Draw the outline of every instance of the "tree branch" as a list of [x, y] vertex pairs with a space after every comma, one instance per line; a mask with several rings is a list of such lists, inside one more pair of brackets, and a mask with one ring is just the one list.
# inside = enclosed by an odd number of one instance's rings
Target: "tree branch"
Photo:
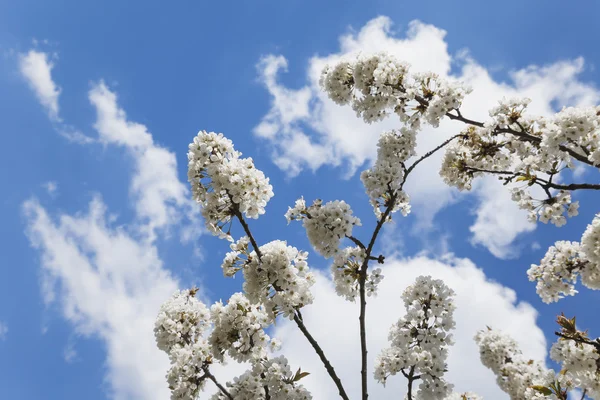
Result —
[[[297, 310], [297, 314], [294, 315], [294, 320], [317, 354], [323, 363], [328, 373], [336, 385], [340, 395], [344, 400], [349, 400], [349, 399], [342, 384], [340, 379], [318, 343], [309, 332], [304, 324], [299, 310]], [[234, 205], [233, 210], [234, 214], [240, 222], [256, 253], [259, 261], [262, 261], [262, 255], [249, 227], [240, 211]], [[270, 399], [268, 388], [265, 387], [266, 400]]]
[[209, 370], [207, 367], [203, 368], [204, 374], [204, 376], [205, 376], [211, 380], [219, 389], [229, 400], [234, 400], [234, 399], [230, 393], [228, 392], [226, 388], [219, 383]]
[[[541, 138], [529, 134], [524, 131], [519, 131], [509, 128], [496, 128], [493, 132], [496, 134], [507, 133], [520, 138], [526, 141], [538, 144], [541, 142]], [[461, 113], [456, 109], [457, 115], [447, 111], [446, 116], [452, 120], [456, 120], [472, 126], [483, 127], [485, 125], [481, 122], [463, 117]], [[599, 167], [600, 165], [596, 165], [586, 157], [563, 145], [559, 145], [559, 149], [567, 153], [572, 157], [585, 164], [596, 167]], [[415, 100], [424, 106], [428, 106], [429, 102], [425, 99], [419, 96], [415, 96]]]
[[406, 181], [406, 177], [414, 170], [417, 165], [438, 151], [447, 145], [453, 140], [459, 137], [463, 136], [463, 134], [457, 134], [446, 140], [442, 143], [433, 149], [426, 153], [411, 165], [405, 172], [404, 181]]
[[318, 343], [313, 337], [307, 329], [298, 310], [298, 314], [294, 314], [294, 320], [299, 328], [312, 346], [315, 351], [321, 360], [330, 376], [338, 389], [339, 394], [342, 399], [349, 400], [348, 395], [347, 395], [339, 377], [337, 375], [333, 367], [325, 355], [322, 349]]
[[[536, 176], [534, 181], [541, 186], [546, 189], [554, 189], [571, 191], [580, 190], [600, 190], [600, 184], [578, 183], [573, 183], [565, 185], [555, 183], [550, 180], [546, 180], [542, 178]], [[472, 172], [478, 172], [502, 175], [512, 175], [515, 177], [527, 177], [529, 176], [521, 172], [498, 170], [493, 170], [481, 169], [473, 167], [467, 166], [465, 169]]]
[[576, 342], [593, 346], [596, 350], [596, 351], [600, 352], [600, 338], [596, 339], [597, 340], [592, 340], [585, 338], [579, 337], [575, 337], [568, 335], [566, 335], [560, 332], [556, 331], [555, 334], [556, 335], [560, 337], [568, 340], [572, 340]]

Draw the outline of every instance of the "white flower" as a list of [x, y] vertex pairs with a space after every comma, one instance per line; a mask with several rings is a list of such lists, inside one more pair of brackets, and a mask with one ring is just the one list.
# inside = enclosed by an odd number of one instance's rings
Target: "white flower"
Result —
[[581, 253], [583, 258], [588, 261], [588, 265], [581, 272], [582, 283], [587, 287], [593, 289], [600, 289], [600, 214], [597, 214], [590, 225], [588, 225], [581, 239]]
[[306, 261], [308, 253], [302, 252], [283, 241], [276, 240], [260, 247], [260, 252], [262, 256], [260, 260], [255, 251], [249, 252], [247, 246], [247, 238], [243, 238], [231, 246], [234, 251], [227, 254], [223, 263], [223, 269], [226, 276], [233, 276], [237, 271], [242, 270], [245, 280], [243, 287], [245, 294], [253, 304], [263, 304], [271, 319], [280, 314], [292, 319], [296, 309], [312, 303], [313, 297], [310, 288], [314, 283], [314, 276], [310, 271]]
[[555, 245], [550, 247], [539, 265], [532, 264], [527, 273], [530, 281], [537, 281], [537, 285], [536, 290], [538, 294], [545, 303], [555, 302], [565, 296], [574, 296], [577, 292], [574, 287], [578, 274], [585, 269], [585, 262], [580, 256], [580, 246], [578, 242], [558, 241]]
[[154, 332], [158, 348], [168, 353], [175, 347], [179, 347], [194, 343], [199, 339], [210, 324], [210, 314], [208, 308], [201, 302], [195, 298], [196, 289], [175, 292], [166, 302], [161, 305], [155, 324]]
[[510, 398], [514, 400], [531, 400], [531, 392], [526, 390], [531, 386], [536, 385], [546, 386], [548, 383], [548, 376], [554, 376], [554, 372], [550, 370], [546, 370], [540, 362], [526, 359], [518, 347], [517, 343], [510, 337], [494, 330], [489, 329], [478, 332], [475, 339], [480, 349], [480, 355], [483, 365], [491, 369], [497, 377], [497, 383], [502, 390], [509, 394]]
[[375, 378], [380, 382], [385, 383], [387, 378], [402, 371], [408, 375], [412, 369], [414, 375], [420, 375], [417, 399], [443, 399], [450, 395], [453, 386], [446, 382], [443, 377], [447, 367], [446, 362], [449, 345], [453, 344], [452, 335], [448, 332], [454, 328], [453, 314], [455, 307], [452, 301], [455, 293], [440, 280], [435, 280], [430, 277], [419, 276], [413, 285], [409, 286], [402, 295], [408, 313], [392, 327], [389, 335], [390, 347], [385, 349], [378, 355], [375, 365]]
[[231, 141], [219, 133], [200, 131], [189, 146], [188, 157], [188, 179], [191, 185], [193, 198], [202, 205], [202, 213], [208, 230], [215, 235], [225, 238], [230, 239], [229, 233], [221, 229], [228, 224], [235, 212], [239, 212], [249, 218], [256, 218], [265, 212], [265, 206], [273, 195], [272, 187], [263, 173], [255, 167], [251, 158], [240, 158], [241, 153], [235, 150]]
[[353, 226], [357, 225], [361, 225], [360, 219], [352, 215], [352, 211], [349, 205], [343, 201], [335, 200], [322, 205], [321, 200], [316, 200], [308, 209], [303, 199], [298, 199], [293, 209], [289, 208], [286, 214], [286, 220], [302, 220], [310, 242], [313, 247], [318, 253], [327, 258], [331, 257], [338, 253], [341, 239], [347, 236], [351, 236]]
[[[235, 400], [257, 400], [265, 398], [265, 387], [268, 388], [270, 398], [273, 400], [307, 400], [312, 399], [311, 394], [300, 384], [294, 381], [295, 374], [293, 373], [285, 357], [281, 356], [272, 359], [256, 362], [251, 369], [235, 379], [232, 383], [227, 384], [229, 393]], [[211, 397], [212, 400], [226, 400], [229, 398], [220, 392]]]
[[379, 218], [393, 196], [395, 198], [395, 204], [391, 212], [399, 210], [406, 216], [410, 211], [409, 198], [407, 194], [400, 190], [404, 182], [404, 162], [415, 154], [416, 140], [416, 133], [413, 129], [403, 128], [399, 131], [389, 131], [382, 133], [379, 139], [378, 144], [377, 160], [372, 168], [365, 171], [361, 174], [361, 179], [365, 187], [376, 215]]
[[215, 303], [211, 308], [211, 318], [214, 324], [214, 328], [209, 337], [208, 341], [212, 348], [212, 354], [216, 360], [223, 361], [225, 353], [236, 361], [241, 362], [259, 359], [265, 356], [270, 339], [264, 330], [271, 322], [263, 306], [252, 304], [248, 298], [241, 293], [234, 293], [225, 306], [222, 302]]

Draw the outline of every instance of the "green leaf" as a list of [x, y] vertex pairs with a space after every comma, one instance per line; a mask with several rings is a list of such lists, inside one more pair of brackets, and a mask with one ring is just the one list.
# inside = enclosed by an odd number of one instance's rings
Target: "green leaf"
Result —
[[553, 392], [548, 388], [544, 386], [538, 385], [534, 385], [536, 386], [531, 386], [531, 388], [547, 396], [551, 395]]

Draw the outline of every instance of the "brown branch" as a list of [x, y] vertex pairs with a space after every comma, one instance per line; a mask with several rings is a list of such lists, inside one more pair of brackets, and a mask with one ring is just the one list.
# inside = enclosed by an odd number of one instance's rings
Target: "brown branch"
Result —
[[364, 250], [366, 248], [365, 246], [360, 240], [353, 236], [349, 235], [346, 236], [346, 237], [353, 242], [362, 249]]
[[298, 314], [294, 314], [294, 320], [299, 328], [312, 346], [315, 351], [324, 365], [327, 371], [334, 382], [338, 390], [339, 394], [342, 399], [349, 400], [348, 395], [347, 395], [340, 379], [337, 375], [333, 367], [325, 355], [322, 349], [318, 343], [313, 337], [307, 329], [301, 317], [301, 315], [298, 310]]
[[[529, 134], [524, 131], [519, 131], [509, 128], [497, 128], [492, 132], [496, 134], [507, 133], [516, 136], [526, 141], [538, 144], [541, 142], [541, 138]], [[463, 117], [461, 113], [456, 109], [457, 114], [453, 114], [449, 111], [445, 115], [452, 120], [456, 120], [472, 126], [484, 127], [484, 123], [478, 121]], [[596, 167], [599, 167], [600, 165], [596, 165], [586, 157], [563, 145], [559, 145], [559, 149], [567, 153], [572, 157], [585, 164]], [[419, 96], [415, 96], [415, 100], [424, 106], [429, 106], [429, 102], [425, 99]]]
[[560, 337], [568, 340], [572, 340], [579, 343], [593, 346], [595, 348], [597, 352], [600, 352], [600, 338], [599, 338], [595, 340], [586, 339], [588, 338], [569, 336], [571, 335], [566, 335], [560, 332], [556, 331], [555, 334], [556, 335]]
[[[310, 333], [304, 324], [299, 310], [297, 310], [297, 314], [294, 314], [294, 320], [302, 332], [314, 349], [323, 363], [328, 373], [336, 385], [340, 395], [344, 400], [349, 400], [349, 399], [342, 384], [340, 379], [318, 343]], [[260, 261], [262, 261], [262, 255], [249, 227], [244, 218], [237, 208], [233, 207], [234, 214], [242, 225], [246, 234], [249, 238], [252, 245]], [[267, 386], [265, 389], [266, 399], [269, 400], [270, 397]]]
[[406, 181], [406, 177], [414, 170], [417, 165], [432, 155], [436, 152], [441, 149], [447, 145], [453, 140], [459, 137], [463, 136], [463, 134], [457, 134], [446, 140], [442, 143], [433, 149], [429, 151], [426, 153], [411, 165], [405, 172], [404, 181]]
[[[600, 190], [600, 184], [578, 183], [573, 183], [565, 185], [555, 183], [550, 180], [546, 180], [542, 178], [536, 176], [533, 180], [545, 189], [552, 189], [572, 191], [579, 190]], [[515, 177], [529, 177], [529, 175], [519, 172], [513, 171], [495, 170], [491, 170], [483, 169], [467, 166], [465, 169], [472, 172], [478, 172], [502, 175], [511, 175]]]
[[233, 396], [228, 392], [226, 388], [219, 383], [209, 370], [208, 367], [204, 367], [206, 368], [203, 368], [204, 374], [204, 376], [210, 379], [229, 400], [234, 400]]

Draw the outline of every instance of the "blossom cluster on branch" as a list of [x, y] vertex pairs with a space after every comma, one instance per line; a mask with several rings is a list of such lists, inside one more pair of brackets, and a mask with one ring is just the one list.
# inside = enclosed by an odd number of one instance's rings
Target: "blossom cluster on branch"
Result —
[[449, 332], [454, 326], [453, 314], [455, 308], [453, 301], [454, 292], [450, 289], [440, 280], [435, 280], [428, 276], [419, 276], [413, 285], [409, 286], [402, 295], [407, 312], [391, 329], [389, 334], [390, 346], [382, 351], [377, 358], [375, 368], [375, 378], [384, 384], [390, 375], [395, 375], [401, 372], [409, 381], [409, 386], [413, 380], [420, 380], [417, 398], [424, 400], [442, 399], [451, 394], [452, 386], [444, 380], [443, 376], [447, 369], [446, 361], [448, 352], [448, 346], [453, 344], [452, 336]]
[[301, 220], [306, 231], [309, 240], [314, 249], [325, 258], [329, 258], [337, 254], [339, 250], [340, 242], [344, 237], [352, 235], [352, 230], [355, 225], [361, 226], [361, 220], [354, 216], [350, 207], [345, 201], [336, 200], [323, 204], [321, 200], [315, 200], [311, 206], [307, 207], [303, 198], [296, 200], [294, 207], [290, 207], [285, 215], [288, 223], [292, 220]]
[[272, 187], [262, 171], [255, 168], [252, 158], [241, 158], [241, 153], [235, 150], [232, 142], [219, 133], [200, 131], [189, 146], [188, 157], [188, 179], [191, 185], [193, 197], [201, 206], [206, 225], [210, 232], [221, 237], [229, 238], [229, 233], [223, 229], [231, 219], [236, 212], [240, 212], [247, 217], [256, 219], [260, 214], [264, 214], [264, 208], [273, 195]]
[[313, 302], [313, 296], [309, 289], [315, 282], [314, 276], [309, 270], [307, 262], [308, 253], [300, 251], [294, 247], [288, 246], [286, 242], [277, 240], [260, 246], [260, 259], [255, 251], [248, 251], [249, 238], [244, 236], [238, 242], [231, 244], [232, 252], [227, 253], [222, 265], [225, 276], [233, 276], [239, 270], [243, 270], [244, 282], [243, 287], [245, 295], [253, 304], [263, 304], [271, 320], [280, 314], [289, 318], [293, 318], [295, 311]]
[[558, 241], [550, 247], [538, 266], [533, 264], [528, 271], [529, 281], [537, 281], [537, 292], [545, 303], [557, 302], [562, 297], [575, 295], [577, 291], [574, 286], [579, 276], [584, 286], [591, 289], [600, 290], [600, 214], [598, 214], [587, 228], [581, 238], [581, 243], [566, 241]]
[[554, 372], [545, 368], [540, 362], [528, 359], [523, 355], [515, 340], [501, 332], [489, 329], [477, 332], [475, 340], [479, 346], [481, 360], [484, 365], [493, 371], [496, 376], [499, 387], [508, 394], [512, 400], [527, 400], [544, 397], [539, 392], [531, 387], [536, 386], [545, 386], [554, 380]]
[[[600, 107], [565, 108], [549, 118], [527, 114], [529, 99], [503, 99], [489, 113], [489, 118], [481, 122], [464, 117], [460, 109], [469, 87], [429, 72], [413, 73], [407, 64], [386, 53], [359, 56], [325, 68], [319, 81], [322, 88], [336, 104], [349, 105], [368, 124], [396, 114], [403, 126], [380, 134], [375, 162], [360, 175], [376, 218], [375, 229], [367, 242], [353, 236], [354, 227], [362, 224], [345, 201], [314, 201], [309, 207], [302, 197], [285, 214], [286, 219], [301, 221], [313, 250], [331, 261], [331, 273], [336, 293], [350, 301], [360, 300], [361, 400], [368, 400], [368, 363], [366, 317], [367, 297], [375, 294], [383, 276], [380, 268], [371, 268], [370, 262], [384, 263], [385, 255], [372, 255], [382, 226], [399, 210], [405, 217], [411, 210], [409, 195], [404, 189], [407, 178], [420, 163], [438, 151], [445, 150], [440, 171], [443, 182], [460, 190], [471, 190], [475, 177], [495, 176], [508, 187], [517, 206], [529, 212], [529, 220], [561, 226], [578, 214], [579, 203], [573, 200], [573, 190], [600, 190], [600, 184], [568, 182], [563, 170], [581, 166], [600, 168]], [[246, 219], [257, 219], [274, 194], [268, 178], [222, 134], [200, 131], [188, 148], [188, 176], [194, 199], [200, 204], [208, 231], [232, 243], [221, 265], [224, 276], [243, 275], [243, 291], [207, 307], [195, 297], [197, 289], [178, 291], [161, 306], [155, 325], [156, 346], [167, 353], [172, 365], [166, 376], [174, 399], [195, 400], [209, 379], [218, 389], [212, 400], [309, 400], [312, 395], [298, 382], [309, 374], [299, 369], [294, 373], [284, 356], [272, 357], [271, 352], [280, 348], [281, 343], [266, 332], [281, 317], [294, 322], [312, 346], [343, 400], [350, 399], [338, 374], [303, 319], [301, 309], [313, 303], [311, 288], [316, 280], [307, 263], [308, 254], [278, 239], [259, 246]], [[451, 331], [454, 327], [454, 292], [440, 280], [421, 275], [402, 294], [407, 313], [389, 330], [390, 345], [377, 356], [373, 377], [382, 384], [393, 375], [401, 374], [408, 380], [407, 400], [482, 400], [472, 392], [452, 393], [453, 386], [444, 379], [449, 346], [453, 343]], [[593, 340], [575, 327], [575, 320], [559, 316], [560, 338], [552, 347], [551, 355], [563, 368], [559, 374], [524, 356], [513, 339], [491, 329], [480, 331], [475, 338], [479, 346], [482, 363], [496, 374], [498, 385], [514, 400], [542, 399], [567, 400], [568, 392], [578, 387], [591, 399], [600, 399], [600, 339]], [[600, 213], [584, 232], [580, 242], [560, 241], [550, 248], [540, 265], [532, 265], [528, 273], [544, 303], [574, 294], [578, 276], [586, 287], [600, 290]], [[417, 135], [423, 125], [438, 127], [444, 118], [464, 123], [466, 127], [422, 155], [416, 155]], [[229, 359], [250, 365], [246, 372], [222, 386], [211, 372], [211, 366]], [[230, 234], [233, 223], [240, 223], [245, 234], [237, 239]], [[343, 240], [352, 241], [354, 246], [342, 247]]]

